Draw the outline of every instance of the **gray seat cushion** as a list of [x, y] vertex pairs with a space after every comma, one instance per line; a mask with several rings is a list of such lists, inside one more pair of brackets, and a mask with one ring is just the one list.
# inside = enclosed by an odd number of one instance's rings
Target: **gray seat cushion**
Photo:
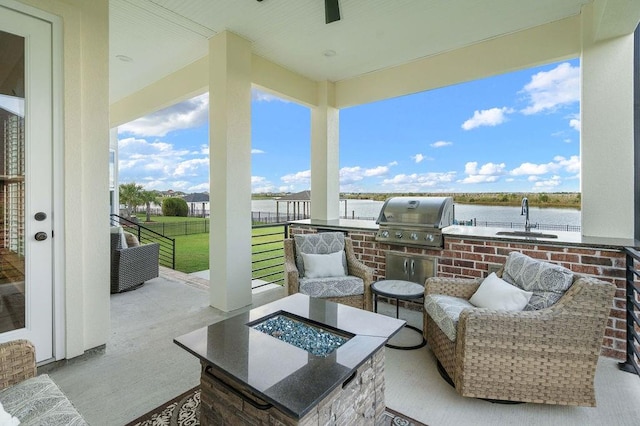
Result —
[[56, 384], [52, 381], [48, 375], [44, 374], [24, 381], [0, 391], [0, 401], [7, 412], [19, 419], [22, 425], [50, 425], [71, 426], [88, 425]]
[[568, 269], [558, 265], [534, 259], [518, 252], [511, 252], [505, 264], [502, 278], [509, 283], [515, 285], [524, 290], [533, 292], [532, 296], [524, 310], [529, 311], [547, 308], [556, 303], [573, 283], [574, 274]]
[[431, 318], [438, 326], [443, 333], [452, 341], [456, 341], [457, 331], [457, 326], [460, 315], [465, 309], [476, 309], [467, 299], [450, 296], [435, 294], [430, 294], [425, 296], [424, 301], [424, 306], [425, 310]]
[[340, 297], [345, 296], [360, 295], [364, 294], [364, 283], [361, 278], [353, 276], [343, 276], [341, 277], [313, 278], [301, 278], [299, 282], [299, 292], [312, 297], [322, 298], [331, 297]]

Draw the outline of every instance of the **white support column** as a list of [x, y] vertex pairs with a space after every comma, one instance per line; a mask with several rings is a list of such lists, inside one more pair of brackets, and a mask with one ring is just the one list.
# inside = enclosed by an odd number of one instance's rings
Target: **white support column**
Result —
[[334, 220], [339, 219], [339, 111], [335, 106], [335, 85], [327, 81], [318, 83], [318, 105], [312, 109], [311, 138], [311, 218], [317, 220]]
[[209, 242], [210, 250], [210, 305], [226, 312], [250, 305], [252, 301], [251, 286], [251, 83], [251, 46], [248, 41], [230, 32], [223, 32], [211, 38], [209, 46], [210, 140], [210, 200], [211, 222]]
[[585, 42], [581, 59], [582, 79], [581, 108], [581, 146], [582, 234], [586, 236], [625, 238], [634, 238], [634, 180], [633, 65], [633, 34], [595, 43]]

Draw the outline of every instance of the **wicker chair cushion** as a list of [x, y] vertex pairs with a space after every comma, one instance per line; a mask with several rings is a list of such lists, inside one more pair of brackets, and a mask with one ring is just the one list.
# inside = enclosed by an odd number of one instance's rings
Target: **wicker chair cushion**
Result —
[[534, 292], [524, 310], [530, 311], [548, 308], [557, 302], [571, 285], [574, 277], [573, 273], [569, 270], [561, 266], [537, 260], [517, 252], [511, 252], [504, 266], [502, 278], [509, 283], [517, 286], [524, 290]]
[[136, 247], [140, 245], [138, 238], [133, 234], [129, 232], [124, 232], [125, 239], [127, 244], [127, 247]]
[[364, 294], [364, 282], [361, 278], [353, 276], [344, 276], [340, 277], [310, 278], [301, 278], [299, 282], [299, 292], [312, 297], [322, 298], [331, 297], [337, 297], [359, 295]]
[[[295, 261], [300, 277], [305, 277], [304, 261], [300, 253], [313, 254], [327, 254], [342, 251], [344, 254], [345, 243], [344, 234], [340, 232], [328, 232], [324, 233], [297, 235], [294, 236], [295, 246]], [[345, 269], [345, 276], [347, 273], [347, 269], [346, 256], [343, 256], [343, 265]]]
[[467, 299], [450, 296], [435, 294], [430, 294], [425, 296], [424, 301], [424, 305], [425, 311], [438, 326], [443, 333], [453, 342], [456, 340], [457, 332], [457, 326], [460, 315], [465, 309], [476, 309]]
[[10, 387], [0, 391], [0, 399], [6, 411], [17, 417], [22, 424], [37, 425], [67, 425], [71, 426], [88, 425], [55, 383], [50, 379], [48, 375], [44, 374], [21, 382]]
[[127, 241], [122, 227], [118, 226], [112, 226], [110, 232], [113, 234], [118, 234], [120, 237], [117, 247], [119, 249], [127, 248]]

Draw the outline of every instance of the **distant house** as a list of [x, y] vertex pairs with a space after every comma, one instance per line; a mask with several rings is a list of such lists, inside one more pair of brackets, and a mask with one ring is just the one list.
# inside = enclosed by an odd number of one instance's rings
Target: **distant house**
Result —
[[182, 196], [189, 206], [189, 215], [192, 216], [202, 217], [206, 217], [209, 211], [209, 193], [193, 193]]

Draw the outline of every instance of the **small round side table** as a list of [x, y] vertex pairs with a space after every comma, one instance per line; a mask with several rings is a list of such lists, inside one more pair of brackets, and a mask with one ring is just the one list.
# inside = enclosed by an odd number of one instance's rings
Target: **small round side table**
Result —
[[[419, 299], [424, 297], [424, 287], [416, 283], [402, 280], [381, 280], [372, 284], [371, 289], [374, 296], [374, 313], [378, 311], [378, 295], [396, 299], [396, 318], [399, 318], [399, 302], [402, 300], [412, 300]], [[422, 330], [406, 323], [405, 327], [413, 330], [419, 333], [422, 339], [420, 344], [409, 346], [400, 346], [389, 344], [384, 345], [390, 348], [406, 350], [417, 349], [426, 345], [426, 340], [423, 335]]]

